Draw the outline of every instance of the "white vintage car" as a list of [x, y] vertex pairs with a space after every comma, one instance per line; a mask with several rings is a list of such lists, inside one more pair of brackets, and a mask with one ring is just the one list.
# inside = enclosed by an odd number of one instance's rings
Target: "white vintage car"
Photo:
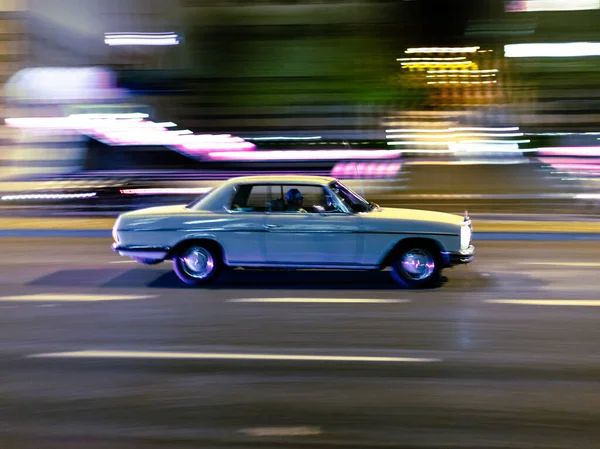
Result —
[[224, 267], [306, 269], [380, 270], [390, 266], [393, 278], [404, 287], [414, 288], [437, 285], [442, 268], [472, 262], [475, 251], [471, 243], [472, 227], [469, 217], [429, 211], [380, 207], [368, 201], [334, 178], [310, 176], [251, 176], [230, 179], [190, 204], [147, 208], [119, 215], [113, 229], [113, 250], [123, 256], [128, 256], [142, 263], [152, 264], [171, 259], [177, 276], [187, 284], [204, 284], [214, 280]]

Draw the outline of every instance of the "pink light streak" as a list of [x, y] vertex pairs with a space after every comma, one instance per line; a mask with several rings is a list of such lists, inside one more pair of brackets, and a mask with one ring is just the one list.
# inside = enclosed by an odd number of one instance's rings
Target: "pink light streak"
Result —
[[586, 147], [554, 147], [538, 148], [537, 151], [539, 155], [546, 156], [600, 156], [600, 146], [590, 146]]
[[539, 158], [539, 161], [549, 165], [556, 170], [563, 171], [597, 172], [600, 172], [600, 159], [597, 158], [584, 160], [576, 158]]
[[207, 155], [211, 158], [218, 160], [259, 161], [277, 161], [300, 160], [323, 160], [356, 159], [384, 159], [395, 158], [401, 155], [402, 150], [275, 150], [273, 151], [264, 151], [237, 153], [219, 152], [212, 152]]
[[342, 162], [335, 165], [331, 172], [332, 177], [349, 178], [355, 178], [359, 177], [376, 178], [392, 177], [397, 174], [401, 167], [401, 163], [391, 163], [387, 162], [379, 163], [366, 163]]
[[131, 195], [148, 195], [171, 194], [204, 194], [210, 191], [213, 188], [207, 187], [201, 188], [150, 188], [128, 189], [124, 189], [120, 190], [120, 194]]
[[146, 145], [157, 145], [174, 147], [185, 153], [192, 155], [204, 155], [210, 152], [226, 152], [249, 151], [256, 149], [254, 144], [241, 138], [225, 134], [214, 135], [210, 134], [194, 134], [188, 130], [169, 130], [166, 125], [173, 127], [173, 123], [157, 123], [141, 118], [135, 114], [104, 114], [99, 116], [91, 115], [81, 115], [66, 117], [47, 117], [9, 118], [5, 120], [7, 126], [25, 129], [57, 129], [75, 131], [89, 135], [109, 145], [119, 146]]

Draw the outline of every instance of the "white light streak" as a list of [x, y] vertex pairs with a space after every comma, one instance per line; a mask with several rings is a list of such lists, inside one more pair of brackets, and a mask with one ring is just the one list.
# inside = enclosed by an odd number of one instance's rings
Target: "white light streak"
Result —
[[394, 142], [389, 142], [386, 144], [391, 145], [415, 145], [432, 146], [447, 145], [451, 142], [446, 141], [438, 142], [430, 142], [410, 141], [392, 141]]
[[286, 140], [318, 140], [322, 138], [321, 136], [309, 136], [305, 137], [295, 136], [296, 137], [290, 136], [289, 137], [283, 136], [278, 136], [274, 137], [244, 137], [245, 140], [252, 141], [250, 140], [257, 141], [263, 141]]
[[455, 127], [444, 129], [390, 129], [386, 130], [386, 133], [442, 133], [462, 131], [473, 131], [506, 132], [517, 131], [521, 128], [517, 127]]
[[76, 118], [87, 119], [139, 119], [148, 118], [150, 114], [144, 113], [134, 112], [136, 113], [93, 113], [75, 114], [71, 114], [67, 117], [78, 119]]
[[446, 69], [441, 69], [439, 70], [430, 70], [426, 72], [429, 73], [498, 73], [499, 71], [498, 69], [494, 69], [474, 70], [455, 70], [451, 69], [445, 70]]
[[142, 359], [163, 359], [200, 360], [204, 359], [213, 360], [234, 360], [309, 361], [336, 362], [402, 362], [425, 363], [439, 362], [443, 360], [436, 358], [394, 357], [354, 356], [324, 355], [266, 354], [240, 353], [174, 352], [150, 351], [97, 350], [82, 350], [84, 351], [62, 352], [29, 355], [28, 358], [119, 358]]
[[470, 47], [429, 47], [409, 48], [404, 52], [408, 54], [417, 53], [473, 53], [480, 49], [480, 46], [474, 46]]
[[120, 194], [133, 195], [146, 195], [169, 194], [205, 194], [213, 188], [207, 187], [203, 188], [150, 188], [128, 189], [124, 189], [120, 190]]
[[105, 43], [112, 46], [125, 45], [177, 45], [179, 42], [177, 34], [170, 32], [165, 33], [105, 33]]
[[463, 77], [476, 78], [493, 77], [497, 75], [494, 73], [490, 73], [488, 74], [450, 74], [430, 75], [426, 75], [426, 78], [444, 78]]
[[105, 39], [105, 44], [112, 46], [169, 46], [178, 45], [179, 41], [175, 38], [151, 39]]
[[530, 140], [525, 139], [523, 140], [512, 140], [508, 141], [492, 140], [461, 140], [460, 143], [473, 143], [492, 144], [496, 144], [498, 145], [514, 143], [530, 143]]
[[505, 45], [505, 57], [571, 57], [600, 56], [600, 42], [573, 42], [571, 43], [547, 43], [525, 44], [513, 44]]
[[98, 194], [95, 192], [90, 193], [70, 194], [29, 194], [7, 195], [1, 197], [2, 202], [3, 201], [34, 200], [41, 199], [74, 199], [89, 198], [94, 197]]
[[468, 137], [521, 137], [525, 135], [522, 133], [508, 133], [504, 134], [500, 133], [457, 133], [453, 134], [433, 135], [398, 134], [388, 134], [387, 137], [390, 138], [406, 138], [421, 139], [419, 138], [428, 139], [453, 138]]
[[575, 11], [600, 9], [600, 0], [525, 0], [515, 1], [513, 0], [506, 3], [506, 11], [511, 12], [530, 12], [553, 11]]
[[335, 304], [348, 303], [371, 303], [375, 304], [382, 303], [407, 303], [411, 301], [407, 299], [377, 299], [355, 298], [243, 298], [239, 299], [233, 299], [227, 300], [227, 302], [238, 303], [331, 303]]
[[471, 61], [466, 60], [468, 61], [456, 61], [444, 62], [441, 64], [436, 63], [438, 62], [403, 62], [400, 64], [404, 66], [408, 66], [439, 65], [470, 65], [475, 64]]
[[433, 58], [424, 57], [420, 58], [398, 58], [395, 60], [400, 61], [453, 61], [466, 60], [466, 57], [459, 57], [437, 58]]
[[551, 306], [571, 306], [596, 307], [600, 306], [600, 300], [567, 300], [545, 299], [499, 299], [495, 300], [485, 300], [486, 303], [499, 304], [526, 305]]
[[441, 81], [431, 81], [426, 83], [432, 85], [439, 84], [466, 84], [471, 85], [490, 84], [494, 84], [498, 82], [494, 80], [495, 81]]
[[145, 295], [141, 296], [123, 295], [112, 295], [90, 294], [34, 294], [36, 295], [8, 296], [0, 297], [0, 301], [27, 302], [86, 302], [109, 301], [122, 301], [148, 299], [156, 298], [156, 295]]

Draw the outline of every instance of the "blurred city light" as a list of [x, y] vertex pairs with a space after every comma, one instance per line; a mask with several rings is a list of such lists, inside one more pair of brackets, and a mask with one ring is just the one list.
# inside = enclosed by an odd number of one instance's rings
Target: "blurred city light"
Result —
[[554, 11], [566, 11], [587, 10], [600, 9], [600, 0], [508, 0], [505, 7], [507, 12], [531, 12]]
[[[138, 113], [128, 114], [76, 114], [65, 117], [37, 117], [9, 118], [5, 119], [6, 124], [11, 127], [27, 129], [58, 129], [76, 131], [86, 134], [106, 144], [116, 146], [132, 146], [139, 145], [168, 146], [175, 147], [184, 152], [195, 155], [212, 151], [247, 151], [255, 149], [255, 145], [241, 138], [225, 134], [214, 135], [210, 134], [194, 134], [189, 130], [170, 130], [158, 123], [142, 119], [148, 114]], [[169, 127], [178, 126], [174, 123], [166, 122]]]
[[105, 33], [105, 44], [112, 46], [160, 46], [177, 45], [179, 42], [177, 34], [170, 32], [164, 33]]
[[319, 136], [308, 136], [304, 137], [300, 136], [278, 136], [274, 137], [244, 137], [245, 140], [262, 141], [279, 141], [277, 140], [283, 141], [306, 140], [319, 140], [323, 137]]
[[121, 189], [120, 192], [121, 194], [130, 195], [163, 195], [186, 194], [205, 194], [213, 189], [209, 187], [204, 188], [148, 188], [126, 189]]
[[331, 172], [331, 176], [341, 178], [348, 179], [361, 177], [374, 178], [392, 178], [396, 176], [400, 170], [401, 164], [397, 162], [393, 163], [367, 163], [345, 162], [340, 162], [335, 165]]
[[421, 57], [415, 58], [417, 57], [413, 58], [398, 58], [395, 60], [400, 61], [457, 61], [466, 60], [466, 57], [453, 57], [439, 58]]
[[348, 150], [331, 149], [327, 150], [290, 150], [260, 151], [240, 153], [234, 154], [230, 152], [211, 152], [207, 155], [212, 159], [225, 160], [248, 161], [295, 161], [304, 160], [308, 161], [313, 160], [331, 160], [354, 159], [381, 159], [398, 157], [402, 152], [398, 150]]
[[548, 147], [538, 148], [538, 154], [545, 156], [587, 156], [600, 156], [600, 146], [588, 146], [584, 147]]
[[2, 196], [1, 199], [3, 201], [11, 201], [34, 200], [46, 200], [69, 199], [78, 199], [91, 198], [96, 196], [97, 194], [95, 191], [90, 193], [66, 194], [29, 194], [7, 195]]
[[600, 56], [600, 42], [571, 42], [569, 43], [542, 43], [520, 44], [513, 44], [505, 45], [505, 56], [517, 58], [528, 57], [571, 57]]
[[409, 48], [404, 52], [408, 54], [415, 53], [472, 53], [476, 52], [481, 48], [478, 46], [474, 46], [470, 47], [429, 47]]

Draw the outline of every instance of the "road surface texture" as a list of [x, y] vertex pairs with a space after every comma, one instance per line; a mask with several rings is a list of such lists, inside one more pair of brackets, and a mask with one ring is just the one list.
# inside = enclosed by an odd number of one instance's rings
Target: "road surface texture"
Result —
[[141, 267], [112, 253], [109, 238], [0, 238], [0, 449], [249, 448], [492, 448], [597, 449], [600, 445], [600, 312], [599, 241], [477, 241], [477, 259], [472, 265], [445, 271], [448, 280], [438, 289], [419, 291], [399, 290], [385, 271], [376, 273], [264, 271], [231, 271], [210, 288], [183, 288], [170, 271], [170, 263]]

